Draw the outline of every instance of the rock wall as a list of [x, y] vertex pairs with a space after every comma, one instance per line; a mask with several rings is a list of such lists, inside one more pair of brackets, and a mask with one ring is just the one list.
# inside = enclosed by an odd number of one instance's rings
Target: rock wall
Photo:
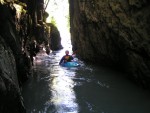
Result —
[[23, 104], [23, 100], [21, 94], [21, 89], [20, 89], [23, 82], [27, 80], [29, 69], [26, 68], [28, 67], [27, 65], [26, 58], [22, 52], [22, 48], [20, 40], [21, 40], [21, 36], [20, 38], [18, 31], [17, 33], [17, 26], [15, 19], [16, 11], [14, 7], [9, 3], [7, 3], [1, 4], [1, 1], [0, 4], [0, 113], [24, 113], [26, 112], [25, 108]]
[[49, 40], [50, 44], [49, 42], [51, 50], [55, 51], [59, 50], [63, 48], [61, 44], [61, 38], [60, 33], [57, 28], [56, 26], [51, 23], [49, 23], [50, 29], [51, 29], [50, 32], [50, 42]]
[[146, 0], [88, 0], [69, 0], [70, 4], [70, 13], [71, 37], [73, 48], [73, 50], [77, 50], [77, 54], [79, 54], [82, 59], [100, 64], [101, 65], [106, 65], [119, 67], [123, 71], [129, 73], [129, 77], [136, 81], [136, 82], [140, 84], [144, 84], [146, 87], [150, 87], [150, 31], [149, 33], [150, 27], [150, 12], [149, 14], [150, 6], [150, 1]]
[[[55, 26], [51, 26], [51, 35], [50, 33], [50, 27], [45, 21], [48, 15], [44, 10], [44, 0], [31, 0], [33, 1], [25, 0], [0, 0], [0, 113], [25, 113], [26, 111], [24, 106], [22, 97], [21, 92], [21, 87], [23, 83], [27, 80], [29, 75], [33, 73], [29, 72], [31, 71], [31, 64], [33, 48], [31, 48], [32, 41], [36, 40], [37, 41], [39, 45], [43, 43], [44, 42], [46, 49], [47, 54], [49, 54], [51, 45], [53, 46], [52, 50], [58, 50], [62, 48], [61, 43], [59, 32]], [[49, 39], [52, 35], [52, 40]]]
[[18, 75], [17, 77], [16, 61], [12, 51], [10, 48], [3, 39], [3, 38], [5, 38], [0, 36], [0, 68], [0, 102], [0, 112], [3, 113], [25, 113], [25, 109], [23, 104], [23, 100], [21, 94], [19, 86]]

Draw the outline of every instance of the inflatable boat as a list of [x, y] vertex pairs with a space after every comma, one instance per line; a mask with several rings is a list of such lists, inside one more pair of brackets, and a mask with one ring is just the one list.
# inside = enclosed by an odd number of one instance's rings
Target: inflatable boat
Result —
[[68, 62], [60, 64], [64, 67], [76, 67], [80, 66], [78, 62], [71, 61], [73, 62]]

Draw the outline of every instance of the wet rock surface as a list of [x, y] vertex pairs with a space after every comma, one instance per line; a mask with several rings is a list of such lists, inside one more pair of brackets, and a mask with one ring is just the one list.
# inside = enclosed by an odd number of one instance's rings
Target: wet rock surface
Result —
[[70, 1], [70, 11], [71, 29], [73, 49], [77, 51], [80, 56], [85, 60], [100, 64], [101, 65], [107, 65], [115, 67], [119, 67], [123, 71], [129, 73], [129, 77], [135, 81], [140, 84], [144, 84], [146, 87], [150, 87], [150, 70], [150, 37], [149, 32], [150, 26], [149, 22], [150, 15], [149, 11], [150, 7], [150, 1], [141, 1], [137, 0], [127, 1], [128, 0], [120, 1], [109, 0], [107, 1], [100, 0], [82, 1]]
[[[0, 35], [0, 37], [0, 69], [0, 101], [1, 99], [0, 108], [0, 112], [3, 113], [25, 113], [25, 109], [23, 104], [23, 100], [21, 94], [19, 86], [18, 75], [17, 77], [16, 61], [12, 51], [7, 45], [6, 43]], [[19, 79], [20, 81], [21, 83], [21, 79]]]
[[25, 58], [23, 54], [21, 49], [20, 38], [17, 31], [16, 27], [16, 23], [15, 17], [16, 11], [13, 6], [9, 5], [11, 4], [9, 3], [2, 4], [0, 3], [0, 27], [0, 71], [0, 101], [1, 99], [0, 108], [0, 112], [3, 113], [25, 113], [26, 111], [23, 103], [23, 99], [21, 95], [21, 86], [23, 82], [27, 80], [29, 69], [26, 69], [27, 66], [25, 62]]

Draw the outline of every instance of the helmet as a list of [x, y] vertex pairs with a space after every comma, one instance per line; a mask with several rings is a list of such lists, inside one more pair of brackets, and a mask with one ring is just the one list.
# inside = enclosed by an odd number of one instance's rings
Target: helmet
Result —
[[68, 56], [69, 52], [67, 49], [65, 52]]

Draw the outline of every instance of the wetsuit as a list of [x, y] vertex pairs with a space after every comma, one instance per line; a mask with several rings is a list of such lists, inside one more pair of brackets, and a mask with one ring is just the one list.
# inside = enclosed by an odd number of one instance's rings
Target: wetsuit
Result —
[[60, 64], [64, 62], [64, 63], [67, 62], [71, 62], [72, 59], [73, 61], [73, 57], [70, 55], [64, 55], [61, 59], [59, 63]]

